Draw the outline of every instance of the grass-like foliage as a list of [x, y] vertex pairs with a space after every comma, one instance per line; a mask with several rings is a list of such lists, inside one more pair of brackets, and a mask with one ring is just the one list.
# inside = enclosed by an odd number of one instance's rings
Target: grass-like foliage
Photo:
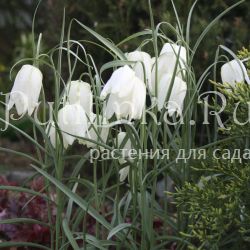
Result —
[[[10, 118], [28, 119], [32, 133], [27, 133], [6, 117], [0, 117], [1, 124], [15, 130], [21, 136], [33, 144], [36, 156], [1, 147], [1, 151], [29, 159], [32, 167], [45, 181], [43, 189], [34, 191], [24, 187], [16, 187], [5, 185], [1, 189], [33, 195], [23, 206], [27, 206], [40, 194], [46, 203], [47, 215], [42, 218], [17, 218], [9, 217], [0, 224], [41, 224], [49, 230], [50, 242], [26, 242], [0, 241], [0, 247], [23, 246], [45, 249], [223, 249], [247, 248], [249, 241], [249, 177], [250, 166], [247, 160], [250, 155], [237, 156], [235, 161], [225, 155], [235, 149], [244, 154], [250, 153], [241, 151], [249, 147], [249, 123], [242, 126], [232, 121], [236, 103], [240, 100], [238, 121], [244, 122], [248, 117], [250, 90], [244, 79], [233, 87], [227, 83], [220, 84], [216, 79], [217, 67], [228, 58], [220, 54], [222, 50], [230, 57], [237, 58], [230, 50], [221, 45], [215, 53], [215, 63], [209, 66], [200, 77], [194, 72], [193, 63], [200, 45], [220, 19], [243, 2], [239, 1], [222, 12], [201, 32], [197, 40], [193, 42], [190, 32], [192, 28], [192, 15], [198, 0], [193, 3], [186, 22], [182, 24], [173, 0], [171, 1], [176, 23], [163, 22], [156, 25], [150, 0], [147, 6], [151, 25], [149, 29], [133, 34], [116, 44], [109, 38], [104, 37], [78, 20], [73, 18], [67, 25], [65, 21], [66, 11], [63, 15], [60, 40], [57, 46], [47, 51], [41, 51], [43, 39], [41, 34], [37, 37], [35, 33], [36, 14], [39, 9], [39, 5], [35, 11], [32, 33], [33, 57], [19, 60], [11, 70], [16, 69], [25, 64], [18, 72], [6, 110], [15, 105], [18, 115], [11, 109]], [[203, 112], [199, 109], [208, 103], [201, 105], [199, 96], [206, 87], [209, 78], [214, 82], [210, 86], [226, 96], [228, 102], [224, 111], [226, 128], [219, 129], [215, 118], [210, 124], [199, 124]], [[96, 50], [107, 54], [110, 59], [100, 67], [96, 65], [95, 60], [85, 47], [93, 46]], [[79, 29], [92, 35], [94, 40], [88, 41], [72, 35], [72, 29]], [[209, 109], [220, 110], [220, 101], [216, 97], [209, 105]], [[244, 48], [238, 55], [238, 60], [249, 60], [249, 52]], [[134, 43], [135, 39], [138, 43], [136, 51], [123, 51], [127, 44]], [[50, 94], [46, 92], [47, 85], [54, 87]], [[36, 96], [41, 101], [38, 108], [35, 104]], [[14, 92], [20, 92], [27, 102]], [[218, 157], [222, 152], [224, 157]]]

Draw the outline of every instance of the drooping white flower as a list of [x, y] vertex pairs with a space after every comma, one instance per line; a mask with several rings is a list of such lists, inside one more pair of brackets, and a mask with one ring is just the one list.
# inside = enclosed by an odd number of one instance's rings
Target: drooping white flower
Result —
[[172, 87], [170, 96], [168, 102], [165, 104], [165, 102], [167, 97], [170, 90], [171, 81], [173, 76], [170, 74], [165, 74], [160, 78], [157, 101], [158, 109], [160, 112], [164, 106], [165, 105], [167, 110], [168, 113], [171, 117], [176, 111], [179, 116], [182, 113], [183, 105], [187, 90], [187, 86], [185, 82], [180, 78], [176, 76], [174, 79], [173, 85]]
[[[174, 69], [177, 60], [178, 58], [178, 65], [177, 72], [177, 76], [181, 77], [185, 76], [186, 70], [187, 56], [187, 52], [185, 47], [176, 44], [170, 43], [165, 43], [160, 53], [160, 56], [165, 54], [165, 55], [169, 57], [169, 59], [171, 59], [173, 55], [176, 58], [173, 58], [171, 65], [172, 69], [171, 70], [173, 71], [168, 73], [173, 73]], [[179, 59], [178, 57], [179, 54]]]
[[[92, 140], [97, 141], [104, 143], [108, 142], [107, 141], [108, 136], [109, 132], [109, 127], [107, 127], [107, 123], [106, 119], [99, 115], [99, 122], [96, 115], [97, 114], [91, 113], [90, 115], [90, 119], [87, 136], [86, 137]], [[81, 143], [85, 145], [90, 148], [96, 148], [98, 145], [92, 142], [84, 140], [81, 140]], [[101, 149], [103, 149], [102, 146]]]
[[[165, 43], [161, 50], [160, 55], [164, 54], [165, 53], [172, 53], [176, 55], [177, 56], [179, 52], [179, 56], [182, 62], [186, 63], [187, 57], [186, 59], [187, 55], [187, 52], [185, 47], [175, 44], [171, 43]], [[180, 53], [179, 51], [180, 49]]]
[[233, 87], [235, 87], [236, 82], [237, 83], [246, 81], [249, 85], [250, 84], [250, 80], [245, 67], [243, 63], [239, 60], [234, 59], [234, 60], [228, 62], [224, 64], [221, 68], [221, 75], [222, 83], [227, 83], [231, 85]]
[[[87, 118], [84, 109], [78, 104], [68, 104], [58, 111], [58, 126], [60, 129], [62, 134], [64, 147], [67, 149], [68, 145], [72, 145], [76, 138], [75, 136], [84, 137], [86, 136], [87, 131], [88, 127]], [[52, 138], [52, 145], [54, 140]], [[52, 130], [52, 136], [53, 134], [53, 128]]]
[[101, 93], [101, 98], [105, 99], [109, 93], [109, 97], [105, 109], [105, 115], [108, 120], [115, 114], [118, 120], [122, 118], [129, 119], [140, 119], [145, 105], [146, 95], [146, 89], [145, 85], [135, 74], [135, 73], [129, 66], [125, 65], [126, 66], [121, 67], [114, 71], [111, 77], [106, 84], [103, 89]]
[[[185, 76], [186, 66], [186, 61], [187, 61], [186, 57], [187, 55], [185, 47], [174, 44], [166, 43], [163, 47], [158, 58], [157, 65], [157, 78], [158, 84], [163, 75], [168, 74], [169, 74], [173, 75], [175, 69], [176, 63], [178, 63], [177, 67], [176, 72], [176, 76], [182, 78]], [[156, 78], [156, 65], [157, 64], [153, 63], [152, 74], [152, 94], [156, 95], [155, 91]], [[178, 56], [179, 50], [180, 50], [179, 58]], [[178, 58], [178, 62], [177, 61]]]
[[[130, 140], [129, 137], [122, 148], [120, 148], [127, 135], [126, 132], [119, 132], [117, 136], [118, 147], [119, 147], [122, 153], [122, 158], [121, 156], [118, 160], [120, 164], [122, 164], [126, 163], [126, 162], [125, 158], [129, 156], [129, 150], [133, 149], [132, 148], [132, 145]], [[130, 167], [128, 166], [125, 167], [119, 170], [120, 180], [122, 182], [126, 179], [129, 173], [129, 171]]]
[[40, 70], [37, 68], [31, 65], [23, 65], [22, 67], [17, 74], [14, 83], [13, 87], [10, 94], [10, 98], [9, 100], [8, 107], [9, 111], [15, 104], [17, 111], [18, 115], [24, 115], [27, 111], [30, 116], [32, 114], [34, 110], [37, 106], [40, 93], [42, 86], [42, 82], [43, 76]]
[[65, 97], [67, 100], [69, 104], [75, 104], [77, 103], [81, 105], [85, 111], [88, 116], [89, 117], [92, 111], [93, 101], [93, 95], [91, 91], [91, 87], [90, 84], [87, 83], [80, 80], [76, 80], [78, 81], [72, 81], [68, 84], [66, 88]]
[[130, 168], [131, 167], [127, 166], [119, 170], [120, 182], [124, 182], [127, 177], [128, 177]]
[[128, 60], [136, 62], [134, 65], [132, 65], [134, 72], [135, 70], [135, 75], [139, 78], [140, 78], [144, 83], [146, 78], [146, 84], [151, 92], [152, 85], [151, 87], [151, 75], [152, 61], [150, 56], [148, 53], [140, 51], [135, 51], [126, 54]]

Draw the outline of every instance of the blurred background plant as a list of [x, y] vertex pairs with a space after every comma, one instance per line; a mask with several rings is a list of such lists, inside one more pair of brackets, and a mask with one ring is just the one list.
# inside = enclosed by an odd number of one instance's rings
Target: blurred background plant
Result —
[[[116, 44], [126, 37], [134, 33], [150, 27], [148, 7], [144, 0], [107, 0], [103, 1], [97, 0], [88, 1], [74, 0], [42, 0], [39, 9], [35, 24], [36, 34], [43, 33], [43, 44], [47, 47], [51, 47], [57, 44], [59, 40], [63, 11], [65, 5], [67, 19], [76, 18], [105, 37], [112, 38]], [[21, 58], [29, 57], [32, 55], [31, 42], [31, 34], [32, 18], [37, 1], [28, 0], [18, 1], [13, 1], [1, 0], [0, 5], [0, 54], [1, 90], [9, 90], [11, 85], [8, 79], [8, 73], [11, 66]], [[195, 67], [197, 67], [199, 73], [203, 72], [205, 65], [209, 65], [213, 60], [218, 44], [222, 44], [235, 51], [239, 49], [244, 45], [249, 44], [250, 39], [250, 35], [248, 31], [250, 4], [246, 1], [221, 19], [219, 23], [212, 29], [212, 35], [207, 37], [196, 57]], [[199, 0], [194, 11], [191, 33], [194, 42], [198, 36], [211, 20], [228, 7], [238, 1], [236, 0], [216, 0], [209, 3], [204, 0]], [[175, 23], [176, 19], [173, 13], [171, 5], [171, 1], [163, 0], [152, 0], [155, 18], [155, 23], [167, 21], [171, 23]], [[183, 24], [187, 18], [189, 10], [195, 0], [187, 0], [185, 1], [175, 1], [176, 8], [181, 19]], [[90, 52], [97, 63], [102, 64], [105, 60], [106, 53], [97, 53], [93, 46], [90, 46]], [[73, 36], [81, 39], [88, 40], [92, 39], [91, 35], [81, 29], [73, 29]], [[128, 51], [135, 49], [139, 42], [135, 39], [130, 45], [122, 48], [123, 50]]]

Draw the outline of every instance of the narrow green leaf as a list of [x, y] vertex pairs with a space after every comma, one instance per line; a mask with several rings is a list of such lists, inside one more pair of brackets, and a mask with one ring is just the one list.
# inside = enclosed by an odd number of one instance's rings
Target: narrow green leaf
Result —
[[107, 238], [108, 240], [110, 239], [119, 232], [127, 228], [131, 227], [131, 224], [129, 223], [122, 223], [118, 225], [110, 231]]
[[15, 218], [13, 219], [8, 219], [0, 220], [0, 224], [16, 224], [20, 223], [33, 224], [37, 224], [41, 225], [46, 226], [48, 227], [49, 225], [48, 224], [34, 219], [26, 218]]
[[20, 129], [14, 125], [10, 123], [7, 121], [6, 121], [0, 117], [0, 121], [16, 130], [19, 133], [24, 136], [29, 140], [40, 149], [44, 152], [45, 152], [49, 155], [50, 155], [49, 153], [45, 151], [45, 150], [39, 143], [26, 133], [24, 132]]
[[186, 42], [189, 46], [190, 37], [190, 34], [191, 20], [193, 12], [194, 9], [198, 0], [195, 0], [195, 1], [192, 6], [189, 12], [188, 19], [187, 19], [186, 34]]
[[[66, 217], [69, 221], [72, 213], [73, 204], [73, 200], [71, 199], [69, 199], [66, 212]], [[78, 187], [78, 183], [76, 180], [72, 189], [72, 192], [75, 193], [76, 193], [77, 187]], [[78, 180], [80, 177], [79, 175]]]
[[42, 194], [31, 189], [23, 188], [24, 187], [10, 186], [0, 186], [0, 190], [6, 190], [18, 192], [28, 193], [36, 196], [39, 196], [47, 200], [50, 200], [46, 195]]
[[141, 31], [134, 34], [126, 38], [120, 42], [116, 45], [118, 47], [125, 43], [130, 41], [131, 40], [135, 38], [139, 38], [138, 37], [147, 35], [152, 36], [152, 31], [150, 30], [143, 30], [145, 31]]
[[71, 190], [56, 179], [47, 173], [43, 170], [31, 164], [32, 167], [41, 174], [45, 177], [51, 182], [65, 194], [70, 198], [80, 207], [94, 218], [101, 224], [106, 228], [110, 230], [112, 229], [112, 226], [106, 221], [104, 217], [100, 215], [97, 211], [78, 195], [73, 193]]
[[10, 149], [1, 147], [0, 146], [0, 151], [12, 154], [15, 154], [26, 158], [34, 162], [39, 165], [42, 163], [38, 161], [38, 160], [27, 154]]
[[81, 22], [76, 19], [74, 19], [78, 24], [94, 36], [107, 47], [112, 51], [122, 60], [126, 59], [122, 51], [109, 41], [105, 38], [100, 35], [96, 32], [85, 25], [81, 23]]
[[209, 23], [209, 24], [202, 33], [197, 40], [194, 46], [193, 51], [191, 58], [191, 62], [193, 58], [193, 57], [195, 54], [195, 53], [201, 42], [206, 35], [211, 29], [218, 21], [221, 18], [231, 10], [244, 2], [246, 0], [241, 0], [243, 1], [240, 1], [229, 7], [215, 18], [214, 20]]
[[65, 235], [66, 235], [74, 250], [78, 250], [80, 249], [70, 230], [68, 224], [67, 220], [65, 219], [64, 218], [62, 225], [63, 223], [63, 229], [65, 233]]
[[87, 234], [86, 237], [86, 241], [90, 244], [94, 246], [99, 249], [104, 250], [108, 249], [104, 247], [103, 247], [100, 241], [95, 237], [91, 235]]
[[0, 248], [6, 248], [10, 249], [12, 247], [33, 247], [31, 248], [30, 249], [38, 248], [47, 250], [51, 250], [50, 248], [39, 244], [27, 242], [1, 242], [0, 244]]

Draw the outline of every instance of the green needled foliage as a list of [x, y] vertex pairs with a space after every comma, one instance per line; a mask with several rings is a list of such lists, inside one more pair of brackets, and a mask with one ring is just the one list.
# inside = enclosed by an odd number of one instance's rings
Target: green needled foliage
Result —
[[[227, 121], [225, 124], [225, 128], [221, 128], [219, 132], [223, 137], [229, 137], [231, 140], [229, 148], [227, 143], [222, 141], [217, 144], [217, 150], [224, 158], [214, 157], [210, 148], [207, 149], [208, 157], [206, 161], [202, 161], [192, 166], [192, 181], [186, 182], [182, 188], [178, 188], [174, 196], [177, 207], [179, 206], [183, 207], [183, 212], [189, 219], [188, 227], [181, 234], [183, 238], [192, 242], [196, 242], [196, 247], [190, 245], [189, 249], [236, 249], [240, 247], [243, 249], [248, 249], [250, 220], [249, 213], [249, 186], [250, 182], [249, 147], [250, 125], [246, 122], [249, 112], [250, 86], [244, 83], [237, 83], [234, 88], [227, 84], [212, 82], [226, 97], [227, 103], [224, 112], [227, 116]], [[249, 58], [249, 51], [244, 48], [238, 53], [239, 58], [243, 60]], [[234, 150], [238, 151], [234, 159], [228, 159], [226, 155], [228, 151], [233, 152]], [[220, 105], [214, 102], [210, 107], [215, 110], [220, 110]], [[234, 118], [236, 107], [239, 112], [237, 112], [237, 125]]]

